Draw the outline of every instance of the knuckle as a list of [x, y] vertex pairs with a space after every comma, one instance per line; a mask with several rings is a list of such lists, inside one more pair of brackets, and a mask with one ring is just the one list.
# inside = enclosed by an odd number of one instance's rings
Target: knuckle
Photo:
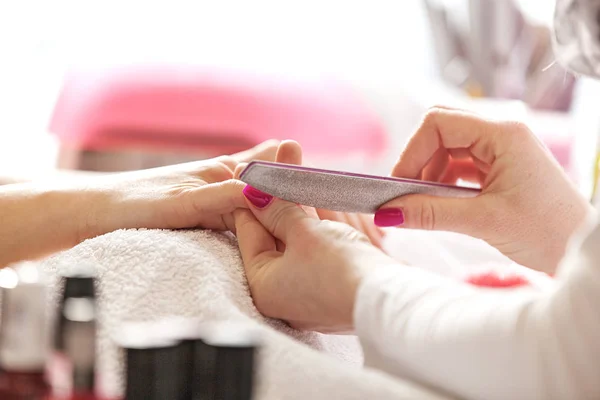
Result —
[[227, 190], [231, 190], [231, 191], [239, 189], [243, 189], [244, 186], [245, 188], [245, 184], [238, 180], [229, 178], [225, 180], [218, 183], [216, 184], [220, 185]]
[[247, 166], [247, 163], [239, 163], [234, 170], [234, 172], [233, 176], [235, 179], [239, 179], [242, 173]]
[[503, 145], [504, 153], [508, 156], [518, 158], [520, 153], [529, 149], [539, 141], [533, 133], [525, 123], [518, 121], [510, 121], [501, 123], [500, 128], [504, 140], [499, 144]]
[[244, 185], [241, 181], [239, 181], [232, 179], [229, 179], [222, 181], [215, 184], [220, 192], [229, 194], [230, 195], [224, 198], [234, 201], [235, 199], [234, 195], [237, 194], [241, 195]]
[[532, 134], [532, 133], [528, 126], [524, 123], [520, 121], [507, 121], [500, 124], [502, 129], [509, 134], [512, 138], [516, 139], [529, 138]]
[[325, 220], [320, 220], [318, 226], [322, 233], [329, 237], [336, 237], [340, 239], [355, 242], [359, 242], [370, 243], [369, 238], [363, 233], [348, 224], [335, 221]]
[[424, 123], [433, 122], [438, 116], [442, 111], [442, 109], [441, 108], [437, 106], [433, 106], [428, 109], [425, 114], [423, 120]]
[[447, 107], [441, 104], [436, 104], [434, 105], [429, 107], [428, 110], [429, 111], [435, 112], [439, 112], [442, 110], [446, 109]]
[[229, 209], [234, 209], [240, 206], [238, 204], [245, 204], [242, 192], [245, 185], [240, 181], [232, 179], [229, 179], [224, 181], [217, 183], [218, 187], [217, 189], [222, 192], [222, 196], [218, 196], [222, 199], [222, 205]]
[[278, 147], [280, 143], [280, 140], [276, 139], [270, 139], [261, 143], [261, 147], [262, 145], [264, 147], [264, 151], [268, 151], [277, 150]]
[[233, 177], [233, 173], [231, 169], [225, 164], [219, 161], [215, 162], [203, 175], [203, 176], [207, 182], [211, 183], [224, 181]]
[[429, 230], [434, 230], [436, 226], [436, 215], [435, 208], [432, 202], [425, 201], [421, 203], [419, 213], [420, 211], [420, 225], [422, 229]]
[[252, 227], [253, 221], [245, 215], [235, 214], [235, 220], [236, 230], [237, 228], [239, 232], [251, 231], [246, 229], [248, 227]]
[[357, 230], [356, 228], [346, 225], [343, 229], [341, 233], [342, 236], [352, 241], [368, 243], [370, 243], [370, 241], [368, 237], [363, 233]]
[[277, 236], [284, 232], [282, 231], [291, 225], [295, 225], [293, 221], [288, 221], [287, 215], [289, 210], [291, 206], [287, 205], [281, 205], [272, 208], [270, 213], [268, 217], [268, 223], [273, 231]]
[[217, 161], [218, 163], [222, 164], [227, 168], [231, 170], [235, 168], [238, 163], [234, 157], [229, 155], [218, 156]]

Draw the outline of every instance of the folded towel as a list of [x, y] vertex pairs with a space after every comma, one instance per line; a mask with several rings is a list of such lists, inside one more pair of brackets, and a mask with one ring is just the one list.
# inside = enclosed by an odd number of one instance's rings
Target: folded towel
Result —
[[255, 308], [250, 297], [236, 241], [232, 235], [207, 231], [122, 230], [86, 241], [72, 249], [49, 258], [42, 264], [56, 290], [57, 272], [74, 265], [88, 263], [95, 265], [99, 279], [98, 295], [100, 321], [98, 351], [98, 366], [103, 384], [110, 395], [120, 395], [123, 389], [123, 354], [110, 339], [124, 321], [149, 321], [174, 316], [193, 317], [208, 321], [232, 320], [244, 323], [261, 331], [265, 342], [258, 359], [259, 368], [256, 398], [268, 400], [295, 399], [447, 399], [412, 383], [397, 380], [381, 372], [362, 368], [362, 355], [356, 337], [328, 335], [293, 330], [281, 322], [264, 318]]

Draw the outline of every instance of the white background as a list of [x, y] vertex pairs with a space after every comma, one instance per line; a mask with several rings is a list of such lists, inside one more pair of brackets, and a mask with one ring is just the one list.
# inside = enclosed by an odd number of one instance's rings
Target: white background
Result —
[[[191, 63], [232, 67], [293, 76], [332, 76], [349, 81], [359, 89], [382, 117], [395, 140], [392, 151], [395, 153], [418, 119], [422, 105], [434, 97], [429, 87], [435, 72], [425, 15], [420, 0], [359, 1], [324, 0], [320, 1], [106, 1], [100, 2], [53, 0], [0, 1], [0, 171], [26, 171], [53, 167], [56, 145], [45, 129], [65, 71], [72, 65], [103, 65], [151, 62]], [[547, 18], [548, 2], [525, 0], [536, 16]], [[538, 9], [542, 3], [546, 4], [542, 11]]]

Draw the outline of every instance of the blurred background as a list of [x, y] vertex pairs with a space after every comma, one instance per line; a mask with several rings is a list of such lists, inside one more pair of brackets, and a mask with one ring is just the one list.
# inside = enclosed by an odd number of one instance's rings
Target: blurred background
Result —
[[151, 167], [237, 151], [268, 138], [296, 139], [304, 146], [308, 161], [322, 167], [387, 174], [403, 145], [429, 106], [443, 104], [469, 108], [493, 117], [527, 121], [586, 194], [591, 196], [596, 178], [599, 122], [597, 106], [600, 94], [596, 81], [574, 76], [554, 63], [550, 38], [554, 1], [514, 0], [293, 1], [102, 1], [24, 1], [0, 4], [0, 175], [37, 175], [57, 168], [108, 171]]

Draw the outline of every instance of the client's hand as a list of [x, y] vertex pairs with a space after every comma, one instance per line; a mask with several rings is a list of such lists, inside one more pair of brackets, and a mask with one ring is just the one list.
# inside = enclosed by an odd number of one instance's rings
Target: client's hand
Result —
[[465, 111], [437, 107], [431, 109], [401, 155], [392, 172], [394, 176], [455, 184], [459, 179], [479, 183], [483, 191], [478, 197], [471, 199], [439, 198], [421, 195], [404, 196], [385, 204], [375, 215], [375, 223], [380, 226], [400, 226], [408, 228], [445, 230], [459, 232], [483, 239], [516, 262], [526, 266], [547, 272], [553, 272], [565, 251], [567, 240], [592, 208], [577, 191], [549, 152], [527, 127], [520, 123], [487, 120]]
[[357, 288], [362, 278], [379, 265], [394, 264], [393, 260], [371, 244], [366, 236], [344, 223], [322, 220], [311, 216], [302, 208], [295, 204], [275, 199], [250, 187], [245, 192], [251, 204], [251, 209], [237, 209], [234, 213], [237, 236], [251, 293], [258, 310], [266, 316], [285, 320], [294, 328], [327, 332], [351, 331], [353, 327], [353, 311]]
[[[374, 245], [381, 248], [384, 234], [382, 230], [373, 223], [372, 217], [366, 214], [345, 213], [322, 209], [315, 209], [311, 207], [303, 207], [308, 214], [323, 220], [342, 222], [352, 227], [365, 234]], [[297, 142], [290, 140], [283, 140], [279, 146], [275, 160], [276, 162], [288, 164], [302, 165], [302, 148]], [[247, 164], [241, 162], [236, 169], [234, 175], [237, 179]]]
[[221, 230], [233, 229], [233, 221], [231, 213], [236, 207], [247, 207], [242, 192], [245, 185], [232, 177], [238, 163], [259, 160], [273, 161], [278, 148], [278, 140], [265, 142], [249, 150], [229, 156], [223, 156], [211, 159], [146, 170], [116, 174], [90, 179], [87, 185], [87, 191], [92, 193], [95, 200], [88, 202], [89, 213], [80, 230], [81, 239], [91, 237], [118, 229], [127, 228], [177, 228], [200, 227]]

